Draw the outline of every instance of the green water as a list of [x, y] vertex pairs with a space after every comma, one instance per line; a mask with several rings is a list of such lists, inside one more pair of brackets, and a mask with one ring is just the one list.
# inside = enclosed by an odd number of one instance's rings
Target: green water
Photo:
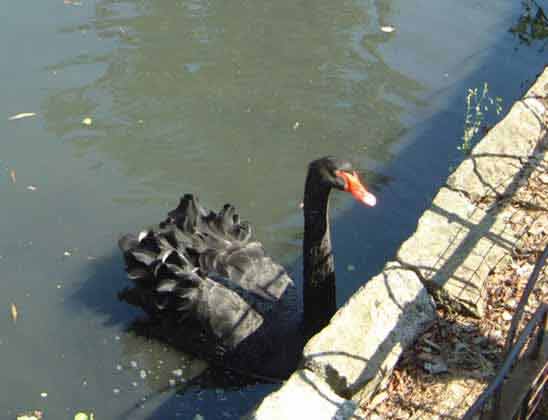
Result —
[[[335, 198], [334, 231], [341, 302], [387, 260], [405, 237], [459, 155], [466, 89], [489, 81], [492, 92], [510, 104], [546, 64], [536, 45], [524, 46], [507, 30], [519, 19], [520, 5], [495, 1], [428, 1], [256, 2], [165, 1], [147, 2], [43, 0], [39, 2], [14, 2], [0, 12], [0, 46], [4, 56], [0, 68], [0, 195], [1, 199], [0, 248], [0, 356], [3, 381], [0, 387], [0, 418], [11, 418], [25, 409], [43, 409], [47, 419], [71, 418], [77, 410], [95, 411], [97, 419], [132, 418], [192, 418], [199, 412], [207, 419], [234, 418], [249, 409], [271, 386], [259, 386], [229, 390], [194, 390], [176, 398], [171, 392], [147, 401], [141, 409], [133, 406], [177, 377], [172, 371], [182, 368], [184, 376], [193, 365], [175, 351], [124, 332], [138, 312], [117, 301], [116, 294], [126, 283], [116, 244], [119, 235], [159, 221], [185, 191], [198, 193], [202, 202], [216, 209], [230, 200], [254, 225], [266, 248], [299, 277], [302, 188], [307, 161], [328, 154], [349, 158], [362, 170], [380, 198], [376, 210], [357, 208], [342, 197]], [[12, 121], [8, 118], [24, 112], [37, 114]], [[394, 26], [392, 34], [381, 31], [381, 26]], [[15, 323], [11, 316], [12, 303], [18, 311]]]

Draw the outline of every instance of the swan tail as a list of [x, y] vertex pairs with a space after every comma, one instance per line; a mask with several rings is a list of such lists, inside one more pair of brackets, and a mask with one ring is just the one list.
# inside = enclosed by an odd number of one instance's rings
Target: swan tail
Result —
[[[212, 213], [200, 207], [192, 196], [184, 196], [177, 208], [170, 213], [167, 220], [163, 222], [155, 229], [146, 229], [135, 235], [131, 234], [123, 236], [118, 242], [125, 260], [128, 277], [134, 284], [133, 289], [127, 289], [120, 293], [120, 298], [133, 305], [141, 307], [149, 316], [160, 319], [167, 317], [178, 323], [183, 323], [189, 320], [198, 321], [204, 332], [204, 340], [213, 340], [222, 348], [231, 349], [258, 329], [263, 321], [262, 316], [242, 297], [237, 289], [226, 279], [220, 282], [208, 277], [207, 272], [200, 268], [200, 255], [208, 252], [214, 244], [222, 243], [221, 231], [226, 230], [234, 241], [241, 237], [241, 232], [233, 227], [238, 220], [229, 206], [218, 214]], [[237, 232], [234, 236], [229, 232]]]

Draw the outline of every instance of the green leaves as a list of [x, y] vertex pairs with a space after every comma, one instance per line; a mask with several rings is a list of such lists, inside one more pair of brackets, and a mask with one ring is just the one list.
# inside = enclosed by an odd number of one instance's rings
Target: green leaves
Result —
[[497, 117], [502, 111], [502, 98], [498, 97], [491, 97], [489, 94], [489, 87], [487, 82], [484, 82], [481, 92], [478, 88], [469, 89], [465, 101], [466, 106], [465, 113], [464, 131], [462, 137], [463, 143], [457, 148], [467, 154], [469, 154], [476, 139], [482, 128], [486, 131], [488, 127], [485, 123], [486, 117], [493, 106]]

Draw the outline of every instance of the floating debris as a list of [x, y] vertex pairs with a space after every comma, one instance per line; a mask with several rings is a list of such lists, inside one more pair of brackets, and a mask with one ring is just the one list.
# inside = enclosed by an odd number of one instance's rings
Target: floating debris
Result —
[[145, 379], [147, 377], [147, 373], [143, 368], [142, 371], [141, 369], [139, 373], [141, 378], [141, 379]]
[[10, 172], [10, 177], [13, 184], [17, 183], [16, 182], [16, 174], [15, 170], [12, 169]]
[[348, 265], [347, 266], [347, 271], [355, 271], [356, 267], [354, 265], [350, 264]]
[[296, 121], [293, 126], [294, 131], [295, 130], [298, 129], [301, 123], [298, 121]]
[[395, 31], [395, 28], [392, 26], [386, 25], [388, 26], [383, 26], [380, 28], [382, 32], [389, 33], [391, 33]]
[[28, 413], [22, 414], [18, 414], [16, 418], [18, 420], [41, 420], [43, 417], [43, 412], [39, 410], [35, 410], [33, 411]]
[[12, 120], [17, 120], [34, 116], [37, 114], [33, 112], [23, 112], [25, 113], [20, 113], [9, 117], [9, 120], [14, 121]]
[[184, 374], [183, 373], [182, 369], [176, 369], [172, 371], [172, 374], [175, 376], [180, 377]]
[[43, 392], [39, 395], [43, 398], [47, 398], [48, 394], [47, 392]]
[[16, 305], [13, 303], [11, 303], [11, 313], [12, 319], [14, 323], [17, 321], [18, 315], [18, 311]]
[[94, 415], [93, 413], [89, 413], [89, 416], [87, 413], [81, 412], [75, 413], [74, 420], [94, 420]]
[[64, 251], [63, 255], [67, 257], [72, 256], [72, 255], [71, 251], [67, 250], [65, 251]]
[[92, 122], [92, 118], [88, 117], [87, 117], [82, 120], [82, 124], [86, 125], [87, 126], [91, 126]]
[[32, 191], [36, 191], [37, 189], [37, 187], [32, 185], [28, 185], [30, 186], [27, 186], [27, 190]]

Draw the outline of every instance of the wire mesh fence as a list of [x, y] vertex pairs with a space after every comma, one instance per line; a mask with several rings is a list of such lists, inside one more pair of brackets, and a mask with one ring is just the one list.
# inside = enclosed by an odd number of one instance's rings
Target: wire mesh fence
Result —
[[[548, 360], [539, 360], [544, 357], [541, 351], [544, 342], [547, 323], [548, 305], [545, 301], [537, 309], [516, 339], [516, 334], [521, 323], [524, 311], [530, 295], [536, 284], [545, 265], [548, 254], [548, 245], [537, 261], [513, 316], [505, 345], [505, 354], [504, 361], [494, 379], [465, 414], [462, 420], [473, 420], [489, 418], [496, 420], [504, 418], [529, 419], [533, 416], [545, 389], [548, 378]], [[523, 398], [519, 403], [519, 408], [513, 413], [501, 413], [501, 399], [506, 383], [506, 379], [518, 361], [525, 357], [543, 364], [540, 371], [528, 385], [528, 389]]]

